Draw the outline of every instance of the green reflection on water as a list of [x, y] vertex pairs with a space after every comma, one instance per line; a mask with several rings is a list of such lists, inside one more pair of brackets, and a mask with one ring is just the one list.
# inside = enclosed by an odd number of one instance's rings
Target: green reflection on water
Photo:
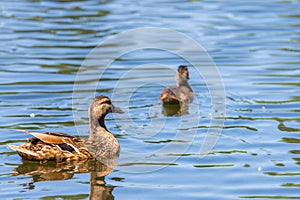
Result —
[[[7, 129], [18, 129], [35, 130], [39, 130], [43, 128], [56, 128], [67, 127], [71, 127], [75, 126], [75, 122], [73, 121], [64, 121], [62, 122], [50, 122], [44, 123], [38, 122], [34, 122], [34, 125], [32, 122], [28, 123], [22, 123], [11, 125], [0, 126], [0, 128]], [[78, 122], [77, 125], [80, 125], [85, 124], [83, 121], [82, 122]]]
[[119, 164], [119, 166], [131, 166], [142, 165], [157, 166], [178, 166], [178, 164], [174, 163], [168, 163], [156, 162], [158, 163], [152, 162], [135, 162], [133, 163], [129, 163]]
[[[289, 103], [296, 102], [300, 102], [300, 96], [293, 96], [288, 98], [291, 98], [287, 100], [278, 100], [274, 101], [260, 100], [255, 100], [256, 103], [261, 104], [280, 104]], [[298, 83], [297, 86], [300, 86], [300, 83]]]
[[285, 137], [281, 139], [280, 142], [293, 143], [300, 143], [300, 139], [294, 138], [285, 138]]
[[233, 164], [205, 164], [201, 165], [194, 165], [195, 168], [208, 168], [223, 167], [231, 167], [235, 165]]
[[[232, 154], [237, 153], [246, 154], [247, 152], [248, 151], [240, 150], [222, 150], [218, 151], [214, 151], [207, 153], [211, 155], [220, 154]], [[201, 156], [201, 154], [192, 154], [188, 153], [182, 154], [174, 154], [170, 153], [172, 154], [166, 154], [166, 156]]]
[[46, 200], [51, 200], [62, 199], [66, 200], [81, 199], [87, 199], [89, 196], [89, 194], [78, 194], [76, 195], [56, 195], [52, 196], [42, 197], [39, 199]]
[[167, 143], [177, 142], [182, 143], [188, 143], [191, 141], [183, 140], [176, 140], [168, 139], [166, 140], [152, 141], [146, 140], [143, 142], [148, 143], [156, 144]]
[[286, 184], [281, 184], [281, 186], [286, 187], [300, 187], [300, 184], [292, 183], [284, 183]]
[[291, 132], [300, 132], [300, 129], [289, 127], [285, 126], [282, 122], [278, 125], [278, 129], [282, 131]]
[[[195, 127], [198, 129], [205, 128], [203, 129], [212, 128], [218, 128], [229, 129], [233, 129], [242, 128], [247, 129], [253, 131], [258, 131], [256, 128], [247, 126], [234, 125], [232, 126], [226, 126], [222, 127], [212, 126], [199, 126]], [[195, 128], [194, 126], [193, 128]]]
[[259, 199], [300, 199], [300, 196], [272, 196], [264, 195], [260, 196], [259, 195], [255, 196], [240, 196], [240, 198], [244, 198]]
[[270, 172], [267, 172], [263, 173], [271, 176], [300, 176], [300, 172], [294, 172], [284, 173]]

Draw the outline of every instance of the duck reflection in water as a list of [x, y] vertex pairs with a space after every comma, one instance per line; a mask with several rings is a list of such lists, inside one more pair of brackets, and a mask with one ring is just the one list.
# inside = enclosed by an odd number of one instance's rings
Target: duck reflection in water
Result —
[[105, 176], [106, 176], [113, 171], [112, 167], [109, 167], [103, 164], [96, 160], [88, 160], [72, 162], [66, 162], [58, 163], [54, 161], [49, 161], [45, 163], [33, 161], [24, 160], [23, 163], [13, 170], [18, 177], [24, 175], [32, 177], [32, 181], [24, 186], [28, 189], [34, 189], [35, 187], [34, 183], [37, 182], [48, 181], [65, 180], [72, 179], [75, 174], [84, 173], [90, 173], [90, 190], [89, 199], [95, 199], [99, 200], [110, 199], [114, 199], [112, 192], [115, 186], [107, 186], [105, 180]]
[[180, 65], [177, 70], [176, 73], [176, 88], [167, 88], [163, 90], [159, 98], [160, 100], [163, 104], [163, 109], [162, 111], [165, 116], [179, 116], [183, 115], [188, 114], [189, 104], [193, 101], [194, 97], [194, 93], [191, 87], [188, 82], [189, 76], [189, 74], [188, 67], [184, 65]]

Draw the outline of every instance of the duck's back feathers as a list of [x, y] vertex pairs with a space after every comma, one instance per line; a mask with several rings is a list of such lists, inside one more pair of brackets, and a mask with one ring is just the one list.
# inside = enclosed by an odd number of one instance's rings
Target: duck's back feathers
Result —
[[159, 98], [161, 102], [162, 102], [165, 104], [183, 104], [190, 103], [193, 101], [194, 95], [193, 90], [192, 92], [189, 88], [182, 86], [175, 88], [167, 88], [163, 90]]
[[91, 158], [92, 156], [84, 146], [84, 140], [78, 137], [71, 136], [66, 134], [56, 132], [34, 133], [26, 131], [22, 131], [34, 136], [36, 138], [30, 138], [27, 143], [17, 146], [10, 146], [8, 147], [14, 150], [23, 158], [29, 160], [36, 160], [40, 161], [45, 160], [54, 160], [58, 161], [71, 160], [79, 160]]
[[30, 134], [44, 142], [50, 144], [60, 144], [64, 143], [66, 138], [68, 138], [69, 140], [70, 136], [69, 135], [61, 133], [53, 132], [38, 133], [28, 132]]
[[161, 101], [162, 102], [166, 104], [178, 104], [180, 103], [177, 93], [176, 88], [167, 88], [163, 90], [159, 98]]

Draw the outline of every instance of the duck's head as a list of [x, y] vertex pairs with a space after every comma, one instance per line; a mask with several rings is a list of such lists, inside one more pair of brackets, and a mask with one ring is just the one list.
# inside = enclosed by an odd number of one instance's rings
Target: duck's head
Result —
[[111, 101], [109, 97], [105, 96], [95, 96], [90, 105], [89, 112], [90, 118], [103, 118], [109, 113], [124, 113], [122, 110], [114, 106]]
[[187, 82], [189, 78], [189, 74], [188, 67], [184, 65], [180, 65], [177, 70], [176, 75], [177, 87], [184, 85], [185, 85], [189, 84]]
[[189, 74], [188, 67], [184, 65], [180, 65], [177, 70], [177, 73], [181, 75], [183, 78], [188, 79], [189, 79]]

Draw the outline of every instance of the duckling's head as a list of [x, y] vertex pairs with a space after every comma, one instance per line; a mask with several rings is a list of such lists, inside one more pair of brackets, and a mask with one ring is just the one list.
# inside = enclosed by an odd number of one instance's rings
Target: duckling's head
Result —
[[105, 96], [96, 96], [92, 101], [89, 109], [90, 117], [95, 118], [103, 118], [109, 113], [123, 113], [123, 111], [113, 105], [109, 97]]
[[189, 78], [189, 74], [188, 67], [184, 65], [180, 65], [177, 70], [178, 75], [181, 75], [181, 77], [186, 79], [187, 81]]
[[180, 65], [177, 70], [176, 74], [176, 78], [177, 86], [178, 87], [182, 86], [189, 87], [188, 81], [189, 77], [189, 74], [188, 67], [184, 65]]

